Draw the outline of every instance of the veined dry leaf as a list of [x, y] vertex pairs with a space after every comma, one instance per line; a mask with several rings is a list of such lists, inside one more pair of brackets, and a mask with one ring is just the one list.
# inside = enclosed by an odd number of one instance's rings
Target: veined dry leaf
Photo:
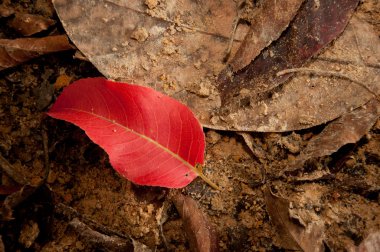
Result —
[[173, 201], [183, 221], [183, 227], [189, 241], [192, 251], [203, 252], [210, 252], [219, 251], [218, 238], [216, 232], [206, 216], [199, 207], [196, 201], [190, 197], [179, 194], [173, 197]]
[[291, 20], [293, 19], [304, 0], [286, 0], [280, 1], [272, 0], [268, 0], [262, 2], [258, 9], [254, 10], [256, 15], [252, 18], [250, 29], [246, 35], [243, 42], [234, 56], [228, 65], [231, 67], [232, 72], [236, 72], [246, 66], [258, 56], [262, 50], [269, 45], [273, 41], [279, 38], [281, 34], [288, 26]]
[[[227, 106], [223, 106], [217, 83], [218, 75], [227, 66], [223, 61], [230, 39], [238, 9], [233, 1], [182, 1], [176, 0], [166, 1], [150, 8], [142, 0], [125, 1], [55, 0], [54, 5], [68, 35], [89, 60], [108, 78], [141, 84], [165, 93], [189, 106], [205, 127], [224, 130], [255, 131], [287, 131], [307, 128], [330, 121], [353, 109], [364, 104], [374, 96], [363, 88], [349, 81], [325, 76], [313, 77], [297, 74], [295, 78], [281, 86], [276, 82], [263, 78], [261, 97], [248, 88], [239, 89], [238, 94]], [[291, 65], [284, 64], [278, 69], [272, 68], [270, 78], [276, 78], [277, 70], [302, 64], [343, 31], [359, 0], [320, 1], [308, 0], [300, 8], [309, 7], [296, 15], [296, 19], [303, 16], [298, 22], [293, 21], [290, 28], [282, 34], [291, 42], [285, 42], [281, 38], [268, 48], [253, 62], [277, 59], [281, 62], [291, 62]], [[309, 68], [331, 71], [335, 69], [355, 80], [368, 83], [370, 89], [377, 93], [379, 69], [356, 61], [351, 64], [343, 63], [347, 53], [359, 55], [369, 44], [371, 48], [379, 46], [378, 38], [368, 23], [355, 19], [332, 47], [324, 52], [322, 56], [326, 58], [333, 51], [334, 61], [316, 60], [308, 65]], [[240, 26], [233, 44], [231, 56], [235, 54], [248, 29]], [[282, 52], [269, 49], [282, 44], [290, 44], [297, 54], [280, 57]], [[247, 66], [235, 76], [243, 76], [251, 67]], [[367, 39], [355, 40], [355, 31]], [[288, 37], [292, 29], [299, 38]], [[375, 60], [380, 59], [375, 50], [372, 56]], [[264, 74], [266, 65], [262, 65], [263, 69], [256, 72]], [[288, 75], [278, 78], [282, 80], [288, 79]], [[236, 77], [234, 83], [241, 87]], [[265, 96], [270, 89], [270, 96]]]
[[351, 143], [355, 143], [361, 139], [363, 135], [367, 133], [376, 122], [380, 115], [380, 102], [376, 99], [372, 99], [365, 105], [351, 112], [344, 115], [338, 119], [328, 124], [324, 130], [318, 135], [310, 140], [306, 148], [301, 153], [299, 157], [297, 158], [295, 166], [302, 166], [305, 161], [312, 158], [316, 158], [329, 155], [335, 152], [344, 145]]
[[279, 242], [284, 249], [295, 250], [299, 250], [307, 252], [320, 252], [324, 251], [323, 238], [324, 231], [324, 227], [320, 224], [316, 223], [310, 223], [305, 227], [295, 223], [290, 217], [289, 210], [289, 200], [274, 195], [267, 186], [264, 190], [264, 195], [268, 213], [269, 213], [271, 220], [277, 229], [278, 233]]
[[47, 29], [54, 24], [55, 24], [55, 21], [51, 19], [38, 15], [20, 13], [16, 13], [15, 17], [9, 22], [10, 26], [22, 35], [25, 36], [29, 36]]
[[50, 36], [42, 38], [26, 38], [10, 40], [8, 39], [0, 39], [0, 70], [15, 66], [19, 64], [42, 55], [50, 53], [73, 49], [66, 35], [59, 35], [55, 36]]
[[[226, 66], [224, 59], [230, 40], [235, 20], [238, 16], [238, 7], [236, 2], [215, 0], [205, 1], [180, 0], [160, 1], [159, 5], [148, 7], [143, 0], [121, 1], [100, 0], [95, 2], [88, 0], [53, 0], [54, 5], [68, 35], [81, 52], [108, 78], [148, 86], [153, 88], [183, 102], [191, 108], [203, 123], [208, 123], [212, 116], [210, 112], [220, 107], [220, 100], [215, 88], [216, 76]], [[239, 25], [233, 44], [231, 55], [235, 53], [248, 30], [247, 26]]]

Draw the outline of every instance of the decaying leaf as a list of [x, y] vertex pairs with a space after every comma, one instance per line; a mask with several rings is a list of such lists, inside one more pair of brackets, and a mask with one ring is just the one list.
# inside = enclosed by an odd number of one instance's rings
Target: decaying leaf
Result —
[[289, 213], [289, 207], [290, 203], [287, 199], [279, 197], [273, 194], [267, 186], [264, 190], [264, 194], [267, 210], [271, 218], [271, 220], [276, 227], [278, 232], [278, 242], [282, 248], [292, 250], [315, 251], [324, 251], [323, 239], [324, 231], [324, 226], [318, 223], [301, 223], [305, 226], [301, 225], [292, 220]]
[[297, 12], [304, 0], [285, 0], [281, 1], [271, 0], [263, 1], [259, 8], [255, 10], [255, 14], [252, 18], [250, 30], [246, 35], [241, 45], [235, 55], [228, 65], [233, 73], [245, 67], [259, 55], [262, 50], [269, 45], [272, 41], [276, 40], [287, 27]]
[[16, 13], [15, 17], [9, 22], [10, 26], [23, 36], [29, 36], [45, 30], [47, 29], [54, 24], [55, 24], [55, 21], [51, 19], [43, 17], [44, 16], [30, 14], [20, 13]]
[[366, 134], [376, 122], [380, 115], [380, 102], [376, 99], [372, 99], [365, 105], [351, 112], [344, 115], [340, 118], [328, 124], [324, 130], [318, 135], [312, 139], [310, 141], [305, 149], [301, 153], [299, 157], [298, 157], [294, 166], [301, 167], [303, 163], [309, 159], [321, 157], [329, 155], [335, 152], [344, 145], [351, 143], [355, 143], [360, 140], [362, 136]]
[[54, 36], [50, 36], [42, 38], [26, 38], [10, 40], [6, 39], [0, 39], [0, 70], [15, 66], [21, 63], [25, 62], [29, 60], [45, 54], [67, 50], [73, 49], [66, 35], [58, 35]]
[[191, 197], [178, 194], [173, 197], [173, 201], [178, 211], [181, 216], [183, 223], [183, 227], [186, 234], [189, 240], [190, 247], [193, 251], [202, 252], [210, 252], [219, 250], [218, 240], [216, 232], [204, 213], [200, 209], [196, 201], [194, 201]]
[[[307, 128], [330, 121], [349, 111], [366, 103], [373, 96], [350, 81], [330, 77], [315, 77], [298, 74], [290, 81], [283, 83], [290, 75], [276, 77], [277, 71], [282, 69], [301, 65], [339, 35], [343, 31], [359, 0], [319, 1], [307, 0], [281, 38], [265, 50], [250, 65], [236, 73], [232, 79], [238, 95], [228, 102], [222, 101], [217, 82], [218, 76], [227, 66], [223, 60], [239, 9], [233, 1], [184, 1], [162, 2], [149, 8], [144, 1], [103, 1], [55, 0], [54, 5], [67, 33], [80, 50], [106, 77], [152, 87], [188, 105], [204, 126], [215, 129], [249, 131], [287, 131]], [[335, 60], [315, 60], [306, 67], [328, 71], [337, 70], [352, 78], [365, 83], [374, 91], [378, 90], [379, 69], [362, 62], [367, 59], [358, 58], [350, 64], [345, 63], [347, 49], [354, 56], [361, 54], [363, 49], [379, 47], [378, 38], [370, 25], [358, 19], [353, 19], [344, 33], [321, 57]], [[248, 30], [246, 26], [239, 25], [233, 44], [231, 55], [235, 54]], [[254, 66], [258, 68], [253, 79], [260, 79], [261, 83], [250, 81]], [[371, 57], [378, 62], [380, 56], [376, 49]], [[364, 39], [355, 39], [358, 32]], [[226, 92], [237, 95], [227, 87]], [[251, 89], [260, 90], [261, 96]], [[255, 16], [251, 16], [251, 22], [255, 23]], [[293, 54], [287, 52], [289, 45]], [[228, 107], [221, 104], [228, 103]]]

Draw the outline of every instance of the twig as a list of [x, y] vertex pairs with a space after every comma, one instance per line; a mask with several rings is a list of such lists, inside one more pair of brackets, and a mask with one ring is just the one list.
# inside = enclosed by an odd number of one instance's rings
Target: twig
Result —
[[5, 173], [16, 182], [21, 185], [23, 185], [27, 184], [27, 181], [25, 177], [18, 173], [14, 167], [0, 154], [0, 166]]
[[131, 239], [132, 238], [127, 235], [125, 235], [117, 231], [109, 229], [108, 227], [101, 225], [94, 221], [84, 216], [78, 212], [78, 211], [71, 207], [61, 203], [58, 203], [55, 207], [55, 213], [62, 215], [67, 219], [70, 220], [74, 218], [78, 218], [79, 219], [87, 225], [91, 227], [91, 228], [101, 232], [109, 236], [117, 236], [121, 238], [127, 239]]
[[241, 11], [244, 6], [245, 2], [246, 1], [243, 1], [238, 4], [238, 11], [237, 16], [234, 20], [233, 25], [233, 27], [228, 44], [228, 46], [226, 50], [226, 54], [223, 59], [223, 62], [227, 62], [231, 54], [233, 43], [235, 40], [236, 31], [239, 24], [242, 19], [241, 18]]
[[337, 72], [320, 70], [316, 69], [304, 68], [295, 68], [291, 69], [287, 69], [280, 71], [275, 75], [280, 76], [291, 73], [306, 73], [313, 74], [319, 76], [325, 76], [336, 77], [338, 78], [347, 80], [352, 82], [358, 85], [366, 90], [370, 93], [380, 102], [380, 97], [373, 91], [366, 86], [366, 84], [352, 78], [344, 74]]
[[84, 223], [79, 220], [78, 218], [74, 218], [69, 224], [70, 227], [74, 229], [74, 230], [82, 240], [85, 240], [98, 249], [109, 251], [133, 251], [134, 249], [133, 242], [130, 240], [123, 239], [119, 237], [115, 236], [109, 236], [98, 232], [92, 229]]

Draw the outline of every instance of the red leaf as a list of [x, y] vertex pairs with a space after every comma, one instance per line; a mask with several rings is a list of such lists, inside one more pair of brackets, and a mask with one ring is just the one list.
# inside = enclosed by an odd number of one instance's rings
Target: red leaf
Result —
[[66, 88], [64, 90], [48, 113], [52, 117], [68, 121], [78, 126], [84, 130], [91, 140], [98, 144], [108, 153], [112, 166], [124, 177], [137, 184], [178, 188], [188, 185], [197, 175], [196, 164], [203, 164], [205, 143], [202, 127], [189, 109], [183, 104], [150, 88], [134, 85], [109, 81], [102, 78], [90, 78], [77, 81]]

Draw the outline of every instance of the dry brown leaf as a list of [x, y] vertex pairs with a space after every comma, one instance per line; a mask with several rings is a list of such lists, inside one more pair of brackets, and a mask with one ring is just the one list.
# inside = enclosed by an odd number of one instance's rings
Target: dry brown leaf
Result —
[[232, 71], [235, 72], [246, 66], [259, 55], [263, 48], [267, 47], [273, 41], [279, 38], [279, 37], [289, 24], [289, 22], [293, 19], [304, 0], [284, 0], [282, 1], [272, 0], [263, 1], [259, 8], [255, 10], [256, 15], [252, 19], [250, 29], [245, 37], [243, 42], [233, 58], [229, 63]]
[[42, 55], [50, 53], [68, 50], [73, 49], [66, 35], [57, 35], [55, 36], [50, 36], [42, 38], [26, 38], [10, 40], [6, 39], [0, 39], [0, 70], [15, 66], [19, 64]]
[[197, 202], [188, 196], [186, 196], [179, 194], [173, 197], [173, 201], [178, 211], [181, 216], [183, 223], [184, 230], [189, 240], [190, 248], [194, 251], [200, 252], [204, 252], [219, 251], [217, 234], [209, 221], [206, 216], [201, 210], [198, 205]]
[[285, 249], [294, 250], [301, 250], [309, 252], [314, 251], [324, 251], [323, 239], [324, 231], [324, 226], [320, 224], [316, 223], [310, 223], [304, 226], [297, 224], [290, 218], [289, 209], [290, 202], [286, 199], [274, 195], [268, 187], [264, 188], [264, 193], [267, 210], [269, 214], [274, 225], [276, 226], [279, 240], [278, 241], [281, 247]]
[[16, 13], [15, 17], [10, 21], [9, 25], [19, 33], [24, 36], [29, 36], [45, 30], [47, 29], [54, 24], [55, 24], [55, 21], [51, 19], [38, 15], [20, 13]]
[[306, 148], [301, 153], [293, 167], [297, 167], [302, 166], [304, 162], [310, 159], [326, 156], [338, 151], [339, 148], [350, 143], [355, 143], [361, 139], [372, 127], [380, 116], [380, 102], [376, 99], [372, 99], [365, 105], [351, 112], [344, 115], [340, 118], [328, 124], [324, 130], [318, 135], [310, 140]]
[[[160, 1], [159, 5], [149, 7], [142, 0], [122, 1], [100, 0], [95, 3], [89, 0], [53, 0], [54, 5], [66, 31], [70, 38], [77, 47], [106, 77], [152, 87], [173, 97], [183, 102], [191, 107], [201, 121], [208, 123], [212, 116], [210, 112], [214, 109], [219, 109], [220, 99], [215, 89], [216, 75], [226, 67], [224, 60], [234, 25], [235, 20], [238, 16], [238, 5], [233, 1], [221, 1], [217, 0], [203, 1], [179, 0], [169, 1]], [[248, 30], [247, 25], [239, 25], [232, 48], [231, 55], [235, 53]]]
[[[374, 96], [362, 87], [347, 80], [325, 76], [316, 77], [297, 73], [295, 78], [274, 90], [271, 97], [258, 97], [256, 93], [243, 88], [228, 107], [222, 106], [222, 100], [216, 84], [218, 74], [227, 67], [223, 61], [239, 10], [233, 1], [177, 1], [163, 2], [150, 8], [141, 0], [126, 1], [102, 0], [95, 3], [89, 0], [54, 0], [54, 5], [68, 35], [83, 53], [106, 77], [152, 87], [179, 100], [190, 107], [205, 127], [223, 130], [276, 132], [304, 129], [330, 121], [366, 103]], [[308, 65], [309, 68], [330, 71], [339, 71], [360, 82], [364, 82], [372, 91], [380, 93], [379, 82], [379, 69], [367, 63], [365, 57], [357, 58], [359, 54], [368, 55], [362, 51], [374, 47], [372, 62], [380, 59], [378, 38], [370, 25], [358, 19], [353, 19], [342, 37], [338, 39], [332, 47], [321, 55], [329, 60], [316, 60]], [[328, 29], [337, 29], [338, 33], [329, 33], [327, 41], [331, 41], [343, 29], [357, 1], [351, 0], [345, 9], [344, 18], [337, 27], [329, 25]], [[232, 48], [231, 56], [235, 54], [248, 30], [248, 27], [240, 26]], [[330, 11], [327, 5], [329, 1], [306, 0], [318, 10]], [[354, 55], [356, 61], [346, 64], [347, 54]], [[273, 56], [270, 49], [263, 57], [268, 59]], [[364, 39], [357, 39], [354, 32], [359, 32]], [[313, 40], [319, 50], [323, 46]], [[308, 31], [308, 26], [303, 28], [301, 23], [300, 29]], [[320, 26], [316, 32], [328, 28]], [[310, 59], [310, 53], [306, 53], [305, 59]], [[297, 49], [302, 51], [302, 42]]]

